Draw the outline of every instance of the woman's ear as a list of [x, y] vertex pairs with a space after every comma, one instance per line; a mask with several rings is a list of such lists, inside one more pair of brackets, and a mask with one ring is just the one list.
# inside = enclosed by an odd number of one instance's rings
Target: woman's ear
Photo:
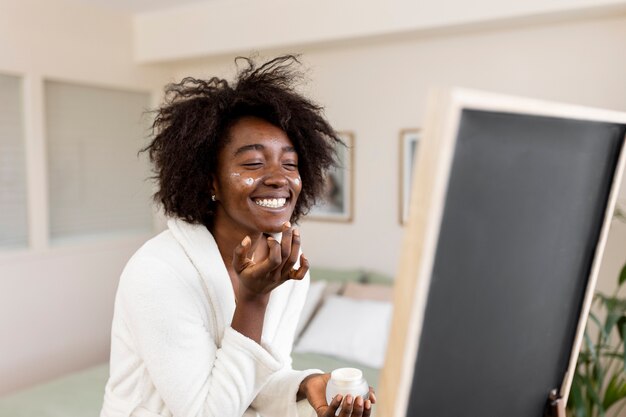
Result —
[[219, 190], [218, 183], [216, 177], [212, 175], [209, 181], [209, 187], [211, 198], [211, 200], [215, 202], [216, 201], [218, 200]]

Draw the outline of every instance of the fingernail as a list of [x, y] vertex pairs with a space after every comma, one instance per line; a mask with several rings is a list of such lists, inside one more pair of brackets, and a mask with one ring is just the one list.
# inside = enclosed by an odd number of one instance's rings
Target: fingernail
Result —
[[241, 243], [242, 246], [245, 246], [250, 243], [251, 240], [249, 236], [245, 236]]
[[341, 394], [339, 394], [335, 396], [335, 399], [340, 402], [341, 402], [341, 401], [343, 398]]
[[355, 403], [357, 407], [362, 407], [363, 405], [363, 401], [362, 396], [361, 398], [360, 396], [356, 398], [356, 402]]
[[294, 236], [299, 237], [300, 235], [299, 229], [298, 228], [294, 228], [293, 233]]
[[349, 405], [353, 404], [352, 403], [352, 399], [353, 400], [351, 395], [347, 395], [346, 399], [346, 403]]
[[365, 403], [364, 408], [368, 410], [371, 408], [371, 402], [370, 400], [366, 400]]
[[291, 223], [288, 221], [284, 223], [283, 226], [287, 228], [290, 228], [291, 227]]

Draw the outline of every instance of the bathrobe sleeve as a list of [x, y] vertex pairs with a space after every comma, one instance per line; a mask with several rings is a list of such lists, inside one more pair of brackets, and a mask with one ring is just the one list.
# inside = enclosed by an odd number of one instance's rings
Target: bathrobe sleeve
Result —
[[267, 384], [263, 386], [251, 406], [264, 417], [281, 417], [285, 416], [302, 417], [313, 417], [317, 415], [306, 399], [296, 402], [296, 397], [301, 382], [305, 377], [314, 373], [324, 373], [316, 368], [303, 371], [292, 369], [291, 353], [298, 321], [304, 304], [310, 281], [310, 277], [308, 273], [303, 282], [293, 283], [285, 308], [282, 312], [279, 330], [273, 341], [276, 351], [284, 365], [282, 369], [271, 376]]
[[296, 397], [301, 381], [307, 376], [314, 373], [322, 373], [322, 371], [313, 369], [304, 371], [293, 370], [290, 366], [272, 374], [267, 384], [261, 390], [253, 402], [252, 407], [264, 417], [281, 417], [285, 416], [302, 417], [313, 417], [317, 415], [306, 399], [296, 402]]
[[241, 417], [259, 392], [275, 373], [284, 367], [279, 355], [269, 351], [230, 327], [226, 328], [221, 342], [206, 325], [202, 318], [206, 312], [193, 294], [191, 289], [168, 264], [156, 258], [141, 257], [130, 261], [122, 275], [118, 292], [120, 307], [136, 348], [144, 362], [148, 377], [174, 417]]

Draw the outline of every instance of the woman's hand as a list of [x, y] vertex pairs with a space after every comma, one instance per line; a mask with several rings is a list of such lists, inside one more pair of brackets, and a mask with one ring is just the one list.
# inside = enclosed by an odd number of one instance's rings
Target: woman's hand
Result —
[[298, 259], [300, 248], [300, 236], [298, 230], [291, 229], [291, 225], [286, 221], [283, 231], [282, 239], [280, 245], [273, 237], [267, 237], [268, 255], [265, 259], [255, 262], [250, 255], [251, 247], [251, 239], [247, 235], [235, 249], [232, 264], [239, 280], [237, 288], [236, 299], [237, 303], [231, 324], [232, 328], [260, 344], [262, 334], [264, 318], [271, 291], [289, 279], [302, 280], [309, 268], [309, 262], [304, 256], [300, 256], [300, 267], [295, 271], [293, 267]]
[[280, 243], [270, 236], [266, 238], [268, 249], [268, 257], [262, 260], [254, 261], [250, 255], [251, 247], [251, 240], [247, 235], [235, 249], [233, 259], [233, 267], [239, 278], [239, 297], [244, 299], [267, 295], [274, 289], [289, 279], [302, 280], [309, 268], [308, 260], [301, 254], [300, 259], [300, 266], [297, 270], [293, 268], [297, 261], [300, 249], [300, 235], [298, 229], [293, 229], [287, 221], [283, 226], [282, 238]]
[[306, 397], [310, 404], [315, 409], [317, 417], [335, 417], [337, 410], [342, 407], [338, 417], [370, 417], [372, 405], [376, 403], [376, 396], [372, 386], [369, 390], [369, 400], [364, 400], [359, 396], [355, 398], [349, 395], [344, 398], [340, 395], [336, 396], [328, 405], [326, 399], [326, 386], [330, 378], [330, 373], [323, 374], [314, 374], [310, 375], [303, 380], [300, 386], [299, 394]]

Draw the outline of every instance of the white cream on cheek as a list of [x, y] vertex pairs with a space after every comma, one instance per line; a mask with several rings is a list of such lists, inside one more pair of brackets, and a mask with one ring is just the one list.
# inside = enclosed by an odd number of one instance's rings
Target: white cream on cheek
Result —
[[254, 179], [249, 177], [244, 179], [241, 178], [241, 174], [237, 172], [229, 174], [230, 178], [233, 183], [242, 183], [246, 186], [248, 187], [252, 186], [255, 182], [255, 180]]
[[288, 177], [289, 181], [290, 181], [294, 184], [295, 188], [300, 188], [301, 186], [301, 178], [302, 177], [298, 176], [294, 178], [290, 177]]
[[[241, 178], [241, 174], [239, 173], [232, 173], [231, 172], [230, 177], [233, 182], [236, 181], [245, 184], [245, 186], [250, 187], [261, 180], [261, 178], [254, 179], [250, 177], [248, 177], [242, 180]], [[301, 177], [299, 176], [295, 178], [287, 177], [289, 181], [293, 182], [293, 183], [296, 187], [300, 187], [301, 185]]]
[[291, 188], [298, 194], [301, 192], [302, 188], [302, 181], [300, 176], [296, 176], [298, 177], [287, 177], [290, 182], [292, 183]]

